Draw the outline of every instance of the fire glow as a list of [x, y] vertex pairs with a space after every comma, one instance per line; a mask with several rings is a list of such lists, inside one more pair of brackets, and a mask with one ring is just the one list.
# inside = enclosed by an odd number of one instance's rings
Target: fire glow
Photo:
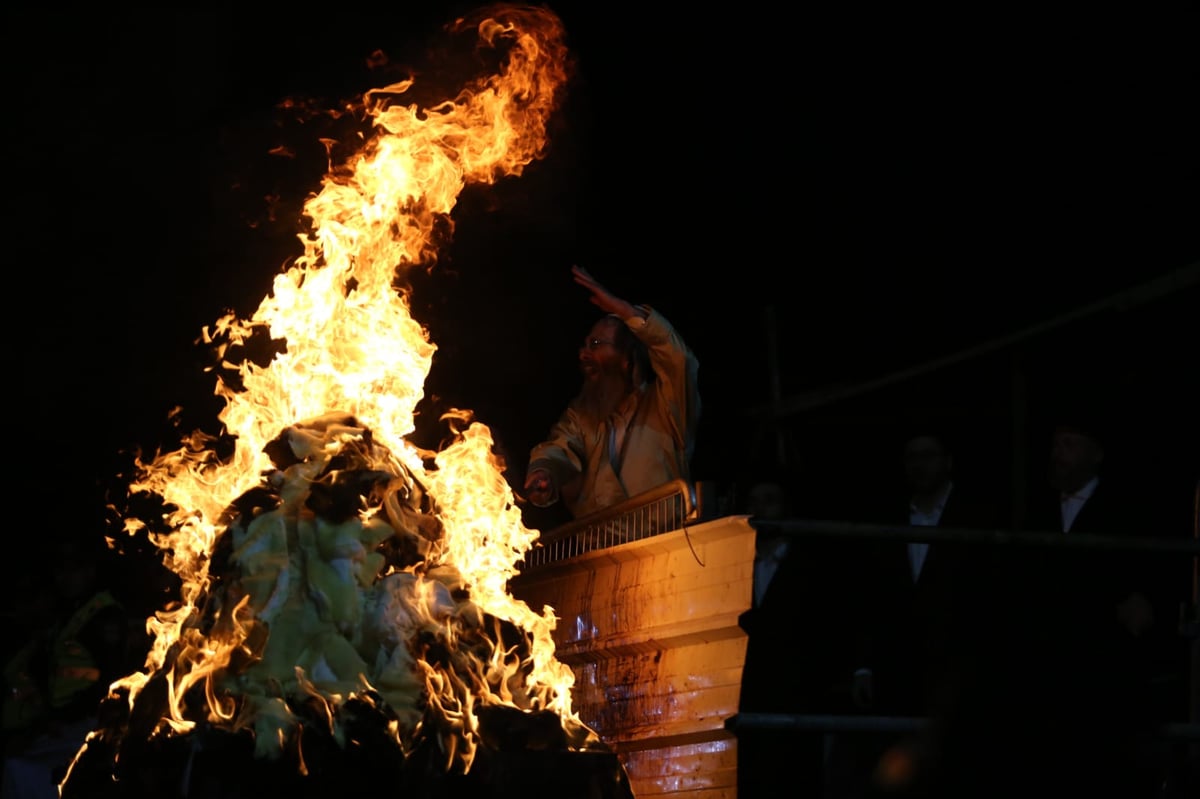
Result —
[[[421, 736], [435, 736], [448, 765], [469, 769], [479, 740], [478, 708], [496, 706], [556, 713], [573, 745], [597, 741], [571, 709], [572, 671], [556, 659], [551, 634], [556, 621], [551, 607], [538, 614], [509, 594], [506, 585], [538, 534], [524, 526], [488, 428], [465, 410], [448, 416], [454, 439], [438, 452], [421, 451], [408, 441], [436, 347], [411, 312], [403, 272], [436, 262], [435, 230], [446, 223], [464, 186], [516, 175], [545, 152], [547, 124], [567, 75], [560, 21], [544, 8], [502, 8], [450, 27], [477, 31], [480, 47], [501, 53], [499, 69], [431, 108], [402, 103], [411, 80], [366, 93], [359, 109], [371, 117], [372, 134], [354, 156], [332, 168], [304, 207], [303, 253], [276, 277], [270, 294], [249, 320], [227, 315], [205, 331], [205, 340], [225, 354], [263, 333], [285, 346], [266, 364], [225, 362], [239, 377], [236, 387], [217, 377], [216, 393], [225, 405], [218, 418], [234, 452], [217, 457], [214, 437], [195, 431], [179, 450], [140, 460], [133, 490], [162, 497], [166, 532], [150, 534], [167, 567], [181, 579], [180, 601], [147, 619], [152, 642], [144, 668], [113, 685], [133, 709], [146, 692], [164, 696], [151, 735], [186, 735], [198, 725], [254, 732], [256, 755], [277, 758], [295, 735], [294, 701], [321, 703], [334, 738], [341, 734], [340, 711], [350, 699], [388, 705], [395, 742], [403, 749]], [[322, 499], [341, 492], [354, 500], [344, 513], [314, 512], [318, 488]], [[225, 581], [215, 565], [223, 545], [237, 578]], [[380, 547], [390, 541], [416, 556], [389, 559]], [[131, 516], [124, 521], [130, 534], [156, 526]], [[518, 647], [501, 631], [520, 630]]]

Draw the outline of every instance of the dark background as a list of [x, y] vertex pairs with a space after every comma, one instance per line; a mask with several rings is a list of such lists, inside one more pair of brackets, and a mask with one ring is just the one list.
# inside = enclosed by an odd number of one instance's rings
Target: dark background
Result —
[[[595, 316], [568, 268], [581, 263], [622, 296], [658, 307], [676, 326], [700, 357], [704, 406], [694, 477], [718, 482], [728, 510], [738, 506], [737, 481], [776, 458], [795, 470], [805, 511], [853, 516], [856, 499], [898, 479], [898, 435], [912, 419], [943, 415], [960, 434], [960, 468], [1007, 500], [1040, 481], [1049, 417], [1059, 405], [1097, 400], [1113, 434], [1112, 462], [1159, 490], [1183, 528], [1190, 524], [1198, 448], [1196, 326], [1200, 194], [1194, 4], [1064, 12], [767, 11], [760, 5], [719, 7], [552, 3], [565, 23], [574, 71], [544, 159], [494, 187], [469, 187], [454, 213], [456, 233], [413, 305], [439, 349], [427, 386], [427, 419], [448, 406], [471, 408], [490, 427], [518, 485], [529, 453], [576, 388], [575, 347]], [[213, 430], [217, 410], [197, 335], [228, 309], [251, 315], [286, 259], [296, 254], [299, 206], [324, 173], [320, 126], [280, 107], [287, 98], [328, 107], [378, 85], [366, 59], [377, 50], [417, 70], [418, 86], [435, 87], [442, 73], [421, 71], [445, 39], [440, 27], [475, 5], [444, 3], [191, 10], [7, 6], [8, 274], [12, 275], [10, 415], [18, 499], [57, 525], [91, 524], [131, 447], [177, 446], [167, 412], [181, 405], [184, 424]], [[1007, 337], [1012, 344], [867, 391], [869, 382]], [[1107, 299], [1171, 275], [1175, 289], [1114, 307]], [[812, 401], [775, 420], [759, 412], [774, 395]], [[279, 144], [292, 148], [294, 159], [268, 155]], [[1058, 323], [1089, 305], [1098, 311]]]

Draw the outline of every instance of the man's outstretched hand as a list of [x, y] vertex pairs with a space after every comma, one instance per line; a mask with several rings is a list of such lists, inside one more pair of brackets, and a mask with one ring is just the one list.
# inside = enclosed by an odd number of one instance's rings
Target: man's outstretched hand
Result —
[[524, 484], [525, 497], [536, 506], [543, 507], [552, 504], [555, 498], [555, 493], [553, 484], [548, 470], [541, 468], [530, 471], [527, 475]]
[[585, 269], [577, 265], [572, 265], [573, 280], [591, 293], [590, 301], [604, 312], [614, 314], [622, 319], [627, 319], [637, 313], [631, 303], [614, 295], [610, 292]]

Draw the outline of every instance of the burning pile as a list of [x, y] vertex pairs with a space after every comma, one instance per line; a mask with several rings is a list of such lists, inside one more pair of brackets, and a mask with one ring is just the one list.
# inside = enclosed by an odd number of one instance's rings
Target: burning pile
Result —
[[[403, 270], [436, 262], [435, 229], [443, 229], [465, 182], [493, 182], [543, 155], [546, 125], [566, 76], [560, 21], [545, 9], [503, 6], [454, 23], [452, 32], [475, 31], [500, 68], [429, 109], [399, 104], [411, 80], [368, 93], [359, 109], [371, 117], [374, 132], [305, 205], [304, 253], [283, 273], [251, 319], [222, 318], [205, 339], [227, 354], [262, 332], [284, 345], [268, 364], [225, 363], [237, 372], [236, 386], [217, 378], [217, 394], [226, 402], [220, 418], [233, 452], [217, 452], [217, 438], [195, 431], [180, 449], [140, 463], [134, 490], [161, 498], [165, 513], [155, 524], [128, 517], [128, 531], [147, 530], [181, 585], [180, 600], [147, 620], [153, 641], [144, 669], [113, 684], [101, 727], [91, 734], [63, 785], [63, 796], [204, 795], [204, 780], [216, 796], [258, 790], [251, 775], [231, 764], [253, 764], [263, 789], [287, 787], [293, 796], [364, 787], [417, 785], [405, 795], [448, 794], [444, 774], [515, 773], [512, 759], [499, 766], [495, 752], [612, 755], [570, 709], [574, 674], [554, 657], [552, 608], [537, 614], [509, 594], [506, 586], [537, 535], [523, 525], [488, 429], [463, 410], [448, 415], [454, 439], [440, 452], [421, 451], [407, 440], [435, 348], [409, 310]], [[616, 791], [621, 770], [608, 758], [599, 768], [601, 783]]]

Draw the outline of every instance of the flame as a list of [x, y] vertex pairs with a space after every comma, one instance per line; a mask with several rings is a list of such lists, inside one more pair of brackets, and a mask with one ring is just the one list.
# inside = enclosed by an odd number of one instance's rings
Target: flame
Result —
[[[216, 437], [194, 431], [178, 450], [139, 460], [132, 491], [160, 496], [165, 512], [157, 527], [133, 515], [126, 519], [126, 531], [147, 530], [181, 583], [180, 600], [146, 620], [153, 642], [143, 670], [118, 681], [132, 707], [152, 679], [165, 684], [165, 710], [157, 729], [183, 735], [203, 721], [232, 728], [253, 725], [263, 752], [278, 751], [293, 725], [287, 695], [253, 684], [270, 651], [292, 652], [276, 640], [288, 629], [313, 630], [292, 663], [296, 691], [324, 702], [331, 725], [348, 698], [381, 695], [403, 701], [416, 686], [421, 699], [397, 710], [396, 739], [406, 745], [422, 730], [421, 707], [433, 708], [446, 731], [446, 757], [468, 769], [477, 743], [478, 706], [494, 704], [555, 711], [568, 729], [581, 727], [571, 708], [572, 670], [556, 660], [551, 636], [556, 620], [549, 606], [538, 614], [507, 593], [507, 582], [537, 534], [523, 525], [487, 427], [462, 410], [448, 416], [454, 440], [431, 458], [408, 441], [436, 348], [410, 310], [404, 270], [437, 262], [436, 240], [465, 186], [517, 174], [545, 153], [547, 125], [567, 76], [561, 22], [546, 9], [500, 7], [448, 26], [452, 32], [476, 31], [480, 46], [503, 54], [496, 73], [475, 80], [451, 98], [426, 107], [403, 103], [412, 79], [367, 92], [354, 108], [371, 120], [371, 135], [354, 155], [331, 169], [304, 206], [303, 252], [275, 278], [271, 292], [248, 320], [227, 314], [202, 334], [225, 357], [264, 332], [285, 346], [265, 365], [227, 360], [222, 364], [237, 381], [216, 380], [216, 393], [224, 402], [219, 420], [234, 452], [217, 456]], [[336, 523], [315, 515], [293, 496], [333, 469], [344, 446], [360, 454], [374, 472], [385, 474], [393, 496], [424, 502], [440, 530], [417, 563], [381, 575], [373, 547], [394, 531], [377, 507]], [[215, 546], [230, 534], [244, 589], [226, 606], [213, 609]], [[265, 481], [283, 497], [280, 506], [235, 520], [229, 508]], [[486, 631], [487, 618], [524, 630], [529, 648], [519, 655], [496, 631]], [[452, 654], [435, 658], [414, 644], [413, 630], [433, 631]], [[279, 465], [268, 452], [283, 437], [296, 462]], [[401, 642], [390, 651], [360, 632], [366, 616], [375, 620], [375, 638]], [[324, 586], [324, 605], [297, 601]], [[388, 657], [371, 661], [371, 643]], [[205, 708], [193, 706], [200, 688]], [[196, 619], [216, 612], [211, 625]], [[274, 671], [263, 682], [286, 679]]]

